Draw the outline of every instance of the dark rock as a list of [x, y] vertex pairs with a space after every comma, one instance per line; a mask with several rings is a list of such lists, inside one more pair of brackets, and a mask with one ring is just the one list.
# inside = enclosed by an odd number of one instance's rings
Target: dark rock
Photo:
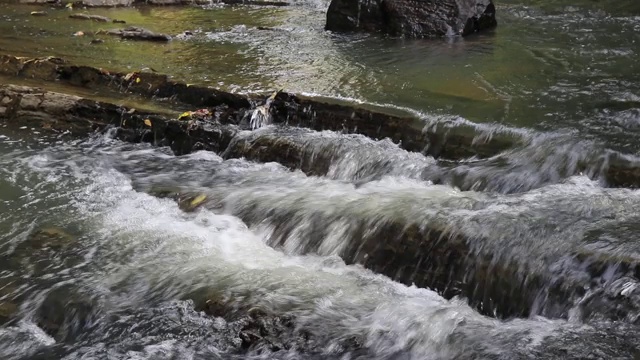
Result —
[[117, 19], [113, 19], [112, 21], [113, 23], [122, 24], [126, 24], [126, 21]]
[[19, 307], [18, 303], [14, 298], [18, 291], [13, 282], [5, 278], [0, 279], [0, 327], [10, 322], [15, 318], [19, 311]]
[[5, 300], [0, 300], [0, 326], [4, 325], [13, 319], [19, 310], [18, 305], [12, 302]]
[[[274, 122], [318, 130], [329, 130], [361, 134], [374, 139], [389, 138], [406, 150], [418, 152], [438, 158], [440, 162], [453, 164], [457, 161], [474, 157], [482, 159], [490, 158], [516, 147], [525, 145], [527, 139], [509, 131], [493, 133], [489, 136], [481, 136], [472, 123], [463, 124], [440, 122], [425, 128], [423, 122], [406, 114], [389, 114], [377, 109], [373, 110], [362, 108], [356, 105], [332, 103], [321, 99], [312, 99], [280, 92], [270, 106], [270, 112]], [[216, 107], [216, 119], [225, 124], [240, 124], [252, 110], [255, 99], [202, 86], [193, 86], [170, 80], [166, 75], [151, 73], [113, 73], [92, 67], [67, 65], [62, 59], [52, 57], [39, 59], [23, 58], [0, 54], [0, 74], [25, 77], [49, 81], [58, 80], [69, 84], [98, 89], [124, 90], [151, 98], [175, 101], [197, 108]], [[584, 172], [594, 179], [603, 179], [609, 187], [640, 187], [640, 163], [637, 159], [607, 151], [595, 165], [582, 164], [565, 175], [570, 176], [578, 172]], [[472, 188], [454, 177], [438, 175], [431, 177], [426, 173], [425, 178], [438, 182], [453, 183], [465, 190]], [[182, 145], [176, 146], [183, 151], [192, 151], [195, 144], [201, 141], [188, 137], [180, 137]], [[297, 164], [295, 156], [291, 155], [289, 166]]]
[[109, 30], [105, 32], [107, 34], [121, 37], [122, 39], [137, 40], [149, 41], [154, 42], [167, 42], [171, 40], [171, 36], [164, 34], [155, 33], [146, 29], [132, 26], [122, 29]]
[[90, 44], [99, 44], [104, 43], [104, 40], [102, 39], [92, 39], [90, 42]]
[[491, 0], [373, 0], [369, 1], [355, 0], [332, 0], [327, 13], [326, 29], [333, 31], [354, 31], [381, 32], [395, 36], [414, 38], [445, 36], [466, 35], [496, 26], [495, 7]]
[[94, 302], [86, 296], [70, 286], [67, 285], [51, 290], [47, 295], [38, 308], [36, 314], [36, 320], [39, 327], [58, 341], [72, 341], [94, 326], [97, 316]]

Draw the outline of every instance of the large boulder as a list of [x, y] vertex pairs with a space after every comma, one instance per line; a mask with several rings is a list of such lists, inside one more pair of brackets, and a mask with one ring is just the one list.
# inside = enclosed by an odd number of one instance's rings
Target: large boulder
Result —
[[332, 0], [327, 13], [326, 30], [346, 32], [351, 31], [383, 32], [395, 36], [414, 38], [445, 36], [466, 35], [496, 26], [495, 7], [492, 0]]

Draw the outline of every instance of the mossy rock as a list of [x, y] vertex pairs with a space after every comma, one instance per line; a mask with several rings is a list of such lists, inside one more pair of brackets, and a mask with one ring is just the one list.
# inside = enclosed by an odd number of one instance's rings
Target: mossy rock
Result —
[[14, 318], [18, 312], [19, 308], [18, 304], [10, 301], [0, 301], [0, 325], [4, 325]]
[[25, 245], [34, 249], [42, 249], [49, 248], [55, 250], [61, 250], [67, 248], [75, 243], [76, 238], [71, 235], [61, 228], [57, 227], [48, 227], [37, 230], [29, 235]]

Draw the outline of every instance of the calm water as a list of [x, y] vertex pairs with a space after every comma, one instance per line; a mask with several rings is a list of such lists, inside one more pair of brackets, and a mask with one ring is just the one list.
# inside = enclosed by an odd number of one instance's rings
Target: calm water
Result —
[[[201, 152], [177, 158], [166, 149], [120, 143], [107, 134], [80, 141], [63, 140], [30, 130], [0, 126], [0, 317], [0, 357], [10, 359], [200, 359], [253, 358], [402, 359], [639, 358], [637, 313], [614, 323], [587, 315], [584, 310], [595, 295], [587, 291], [563, 318], [544, 318], [544, 299], [530, 317], [501, 320], [482, 315], [460, 298], [447, 300], [431, 289], [403, 285], [356, 265], [345, 265], [339, 255], [356, 235], [350, 224], [356, 219], [375, 225], [407, 219], [451, 228], [463, 237], [487, 239], [476, 246], [482, 251], [564, 277], [580, 276], [582, 270], [566, 265], [566, 256], [583, 250], [638, 262], [640, 243], [637, 235], [640, 194], [637, 190], [604, 188], [600, 181], [575, 172], [578, 161], [597, 166], [598, 158], [614, 150], [635, 158], [640, 150], [640, 5], [634, 1], [601, 4], [543, 0], [525, 4], [512, 0], [499, 3], [499, 27], [493, 32], [462, 39], [408, 41], [363, 35], [334, 35], [323, 31], [326, 2], [297, 2], [286, 8], [220, 7], [97, 9], [91, 12], [174, 35], [192, 30], [193, 36], [180, 37], [165, 45], [107, 39], [103, 44], [90, 45], [91, 36], [71, 37], [75, 31], [95, 31], [116, 25], [66, 19], [70, 10], [50, 9], [46, 17], [29, 17], [33, 7], [0, 3], [0, 52], [32, 56], [52, 55], [109, 69], [134, 70], [149, 68], [183, 79], [236, 92], [268, 92], [276, 88], [409, 110], [430, 126], [455, 123], [471, 124], [479, 134], [509, 133], [524, 139], [523, 145], [485, 162], [472, 161], [447, 167], [419, 154], [407, 152], [387, 140], [375, 141], [361, 136], [273, 127], [238, 134], [237, 141], [249, 141], [260, 136], [281, 137], [304, 143], [307, 150], [336, 153], [326, 176], [312, 177], [274, 163], [257, 163]], [[175, 201], [152, 195], [166, 188], [205, 194], [211, 201], [194, 213], [183, 212]], [[255, 331], [264, 339], [257, 348], [245, 349], [238, 331], [247, 328], [248, 309], [261, 309], [273, 323]], [[485, 185], [477, 191], [460, 191], [448, 185], [432, 185], [428, 174], [446, 172]], [[633, 302], [640, 298], [640, 281], [632, 276], [615, 278], [613, 269], [604, 291], [621, 287]], [[199, 311], [204, 301], [220, 298], [237, 309], [239, 316], [212, 317]], [[278, 325], [289, 315], [293, 324]], [[277, 230], [289, 224], [285, 237]]]

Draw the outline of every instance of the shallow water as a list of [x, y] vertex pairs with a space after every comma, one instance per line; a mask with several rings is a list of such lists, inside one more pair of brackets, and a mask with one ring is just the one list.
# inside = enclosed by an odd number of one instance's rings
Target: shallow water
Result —
[[[221, 154], [200, 152], [176, 158], [168, 149], [119, 142], [106, 133], [87, 140], [64, 140], [30, 129], [0, 128], [0, 357], [11, 359], [181, 359], [252, 358], [403, 359], [638, 358], [640, 281], [632, 266], [640, 257], [636, 208], [640, 205], [638, 190], [607, 188], [601, 174], [615, 150], [633, 159], [638, 153], [640, 10], [634, 1], [604, 4], [539, 1], [527, 5], [514, 0], [498, 4], [500, 25], [495, 31], [463, 39], [403, 40], [364, 35], [340, 35], [323, 32], [326, 2], [296, 2], [290, 7], [182, 7], [94, 10], [90, 11], [173, 35], [189, 30], [195, 33], [162, 45], [109, 39], [100, 45], [88, 45], [92, 36], [74, 37], [70, 34], [117, 26], [66, 19], [70, 10], [48, 9], [48, 17], [29, 17], [34, 7], [0, 3], [0, 52], [31, 56], [54, 55], [79, 63], [121, 70], [153, 69], [185, 80], [243, 93], [267, 92], [277, 88], [359, 104], [374, 104], [415, 115], [427, 128], [468, 127], [479, 138], [506, 136], [518, 139], [517, 146], [489, 158], [448, 162], [409, 152], [388, 140], [374, 140], [358, 135], [275, 126], [240, 132], [233, 141], [251, 145], [263, 137], [302, 144], [310, 165], [325, 161], [325, 171], [312, 176], [276, 163], [251, 163], [229, 149]], [[374, 273], [348, 259], [353, 247], [368, 236], [386, 244], [402, 234], [383, 231], [396, 222], [443, 229], [464, 240], [474, 256], [489, 256], [493, 264], [514, 263], [520, 273], [539, 275], [540, 297], [524, 307], [513, 298], [514, 308], [496, 312], [493, 298], [477, 302], [455, 295], [456, 283], [433, 289], [411, 283], [419, 277]], [[207, 196], [196, 212], [184, 212], [184, 201], [159, 197], [164, 190]], [[551, 294], [558, 279], [584, 290], [558, 300]], [[207, 300], [225, 303], [226, 314], [205, 313]], [[135, 105], [139, 99], [96, 93], [102, 99]], [[614, 264], [596, 272], [584, 257]], [[247, 336], [259, 336], [256, 346], [245, 347]], [[260, 327], [249, 319], [257, 310], [259, 314]]]

